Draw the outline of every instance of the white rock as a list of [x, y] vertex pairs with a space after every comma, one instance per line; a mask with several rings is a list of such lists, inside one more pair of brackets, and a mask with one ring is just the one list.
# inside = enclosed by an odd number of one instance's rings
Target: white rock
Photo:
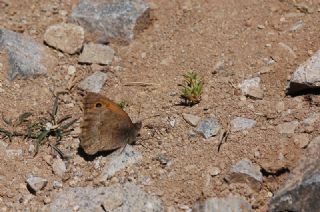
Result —
[[44, 40], [48, 45], [58, 49], [69, 54], [74, 54], [80, 51], [83, 45], [84, 41], [84, 29], [80, 26], [74, 24], [66, 23], [61, 23], [63, 24], [58, 24], [50, 26], [49, 26], [44, 35]]
[[105, 65], [110, 65], [113, 60], [115, 52], [114, 51], [111, 47], [102, 44], [98, 44], [90, 43], [85, 45], [83, 51], [79, 57], [78, 61], [81, 63], [93, 63]]
[[200, 117], [190, 114], [183, 113], [182, 115], [185, 121], [192, 126], [197, 126], [197, 125], [201, 119]]
[[59, 158], [57, 158], [53, 160], [52, 167], [53, 172], [60, 177], [64, 177], [63, 176], [67, 170], [66, 167], [66, 166], [63, 160]]
[[39, 177], [35, 177], [31, 175], [27, 177], [26, 181], [27, 185], [32, 191], [37, 192], [41, 190], [47, 185], [48, 181], [46, 179]]
[[252, 97], [258, 99], [262, 99], [264, 94], [260, 84], [261, 80], [260, 77], [257, 77], [249, 79], [243, 81], [239, 86], [244, 96]]

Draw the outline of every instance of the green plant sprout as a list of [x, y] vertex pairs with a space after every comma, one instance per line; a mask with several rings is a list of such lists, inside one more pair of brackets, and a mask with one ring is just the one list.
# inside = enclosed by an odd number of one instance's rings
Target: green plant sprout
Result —
[[203, 83], [201, 79], [198, 75], [197, 73], [192, 72], [188, 72], [182, 76], [184, 76], [184, 84], [180, 86], [182, 86], [180, 97], [183, 99], [183, 103], [189, 106], [192, 106], [199, 103], [201, 99], [201, 95], [203, 90]]
[[0, 132], [4, 137], [8, 137], [11, 142], [12, 137], [16, 136], [20, 136], [24, 137], [28, 139], [35, 139], [35, 157], [39, 150], [40, 145], [42, 145], [47, 141], [49, 137], [55, 137], [56, 141], [55, 144], [49, 144], [52, 148], [56, 150], [63, 158], [65, 157], [61, 150], [58, 149], [57, 146], [64, 136], [69, 134], [74, 129], [70, 127], [78, 120], [76, 119], [72, 119], [72, 115], [67, 115], [60, 118], [58, 117], [59, 97], [58, 93], [55, 98], [51, 112], [48, 112], [48, 117], [40, 117], [35, 121], [33, 122], [28, 119], [33, 113], [28, 112], [21, 114], [18, 119], [17, 124], [13, 125], [11, 120], [6, 120], [2, 117], [3, 121], [7, 124], [15, 128], [16, 127], [20, 126], [24, 123], [26, 123], [22, 132], [12, 131], [7, 130], [3, 128], [0, 128]]

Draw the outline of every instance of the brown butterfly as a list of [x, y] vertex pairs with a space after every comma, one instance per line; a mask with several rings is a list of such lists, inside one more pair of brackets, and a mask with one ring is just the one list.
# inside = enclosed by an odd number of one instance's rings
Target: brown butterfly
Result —
[[80, 145], [81, 147], [87, 154], [92, 155], [100, 151], [108, 151], [117, 149], [123, 147], [127, 144], [131, 144], [135, 142], [137, 134], [141, 127], [141, 122], [133, 123], [127, 113], [118, 105], [107, 98], [99, 94], [90, 92], [84, 97], [84, 116], [83, 120], [81, 124]]

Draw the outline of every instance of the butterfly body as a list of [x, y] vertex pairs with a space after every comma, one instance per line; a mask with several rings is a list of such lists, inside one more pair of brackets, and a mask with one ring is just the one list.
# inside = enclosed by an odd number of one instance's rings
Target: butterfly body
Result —
[[141, 123], [133, 123], [127, 113], [118, 105], [102, 95], [89, 92], [84, 99], [84, 116], [83, 120], [81, 124], [80, 145], [81, 147], [87, 154], [92, 155], [100, 151], [108, 151], [116, 149], [125, 146], [126, 144], [130, 144], [134, 143], [138, 132], [141, 127]]

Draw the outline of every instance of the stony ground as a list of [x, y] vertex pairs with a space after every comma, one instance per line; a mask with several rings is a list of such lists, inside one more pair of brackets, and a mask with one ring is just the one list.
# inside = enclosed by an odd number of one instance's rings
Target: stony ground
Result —
[[[161, 0], [150, 2], [153, 21], [147, 29], [137, 35], [129, 45], [110, 43], [116, 54], [112, 64], [105, 66], [78, 64], [79, 54], [70, 55], [54, 49], [48, 48], [58, 60], [58, 65], [48, 71], [47, 75], [34, 78], [17, 77], [13, 82], [9, 80], [5, 63], [0, 73], [0, 106], [4, 119], [16, 118], [22, 113], [28, 111], [33, 113], [33, 120], [51, 110], [54, 99], [53, 94], [59, 91], [68, 90], [60, 97], [59, 116], [69, 114], [81, 120], [83, 92], [77, 86], [86, 77], [98, 70], [108, 74], [107, 81], [100, 93], [118, 102], [124, 100], [129, 104], [125, 109], [133, 120], [143, 120], [143, 127], [135, 149], [143, 156], [138, 162], [127, 166], [109, 179], [103, 181], [97, 180], [108, 161], [109, 156], [101, 155], [94, 158], [85, 158], [79, 149], [79, 120], [74, 126], [75, 130], [70, 135], [62, 138], [59, 148], [71, 158], [65, 161], [66, 170], [60, 170], [61, 161], [55, 151], [48, 145], [53, 139], [41, 146], [38, 155], [33, 158], [34, 148], [32, 140], [14, 136], [10, 142], [7, 138], [0, 139], [0, 211], [11, 211], [27, 209], [33, 211], [51, 203], [59, 193], [71, 187], [108, 186], [131, 182], [161, 199], [164, 206], [179, 211], [189, 210], [199, 198], [239, 196], [249, 202], [254, 210], [266, 212], [270, 199], [285, 180], [289, 173], [299, 162], [309, 141], [319, 133], [319, 123], [315, 114], [318, 110], [316, 100], [300, 96], [286, 96], [287, 80], [295, 69], [317, 51], [320, 45], [320, 3], [316, 0], [303, 1], [283, 0], [224, 0], [177, 1]], [[45, 31], [50, 25], [68, 21], [76, 1], [0, 0], [0, 27], [28, 35], [42, 44]], [[192, 114], [202, 119], [216, 118], [223, 129], [228, 130], [233, 119], [240, 117], [256, 121], [253, 127], [244, 130], [232, 129], [219, 151], [220, 134], [205, 139], [183, 118], [183, 114]], [[191, 70], [203, 77], [204, 89], [201, 102], [193, 107], [180, 105], [180, 88], [178, 84], [183, 82], [183, 74]], [[263, 179], [244, 182], [229, 180], [232, 167], [243, 159], [249, 159]], [[237, 85], [255, 77], [261, 78], [258, 98], [245, 97]], [[26, 181], [32, 175], [46, 179], [48, 183], [42, 190], [33, 195], [26, 185]], [[315, 120], [310, 122], [305, 120], [311, 116]], [[131, 82], [142, 82], [142, 86]], [[2, 121], [1, 128], [7, 127]]]

